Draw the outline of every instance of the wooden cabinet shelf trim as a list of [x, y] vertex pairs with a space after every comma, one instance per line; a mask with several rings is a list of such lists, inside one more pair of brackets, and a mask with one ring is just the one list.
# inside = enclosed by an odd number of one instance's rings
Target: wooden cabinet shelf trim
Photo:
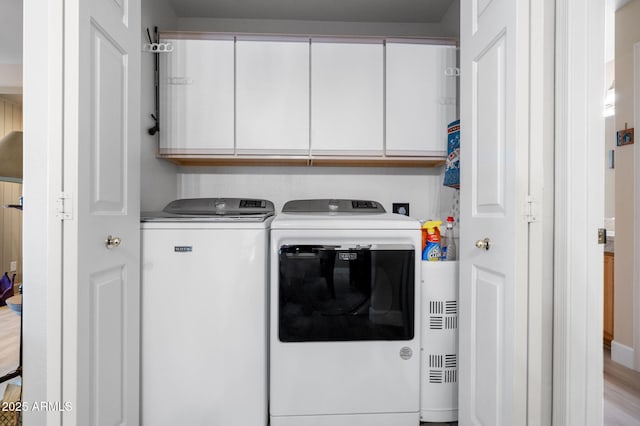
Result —
[[219, 156], [215, 155], [164, 155], [159, 157], [181, 166], [303, 166], [332, 167], [340, 166], [357, 167], [436, 167], [443, 166], [446, 162], [445, 158], [439, 157], [376, 157], [340, 156], [278, 156], [258, 155], [254, 156], [244, 155]]

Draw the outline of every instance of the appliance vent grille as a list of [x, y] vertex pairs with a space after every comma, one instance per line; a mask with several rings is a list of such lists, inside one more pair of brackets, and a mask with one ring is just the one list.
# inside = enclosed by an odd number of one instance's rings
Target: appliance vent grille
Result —
[[432, 330], [442, 330], [444, 329], [449, 330], [458, 329], [458, 317], [452, 317], [431, 316], [429, 320], [429, 328]]
[[434, 330], [454, 330], [458, 328], [458, 320], [457, 316], [458, 310], [458, 303], [454, 300], [449, 300], [445, 301], [429, 301], [429, 329]]
[[443, 364], [443, 355], [430, 355], [429, 358], [429, 367], [436, 368], [442, 368]]
[[457, 329], [457, 326], [458, 320], [457, 316], [453, 316], [455, 317], [446, 317], [445, 320], [445, 329]]
[[430, 329], [435, 330], [442, 330], [443, 328], [443, 317], [439, 316], [431, 316], [430, 319]]
[[430, 302], [430, 306], [429, 313], [432, 314], [443, 314], [444, 312], [444, 302], [440, 301], [432, 301]]
[[445, 358], [445, 367], [448, 368], [457, 368], [457, 354], [448, 354], [444, 356]]
[[440, 384], [448, 384], [457, 382], [457, 354], [429, 354], [429, 383]]
[[449, 384], [457, 382], [457, 370], [429, 370], [429, 383], [434, 384]]
[[430, 370], [429, 373], [429, 383], [433, 383], [438, 384], [443, 383], [443, 371], [441, 370]]
[[449, 370], [444, 372], [445, 373], [444, 378], [444, 383], [456, 383], [457, 381], [457, 370]]

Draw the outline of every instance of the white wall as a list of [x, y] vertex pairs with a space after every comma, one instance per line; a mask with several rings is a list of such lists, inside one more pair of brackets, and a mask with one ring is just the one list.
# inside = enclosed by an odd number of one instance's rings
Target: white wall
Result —
[[371, 199], [381, 202], [390, 213], [394, 202], [409, 202], [411, 216], [418, 219], [439, 218], [445, 219], [453, 206], [455, 190], [442, 186], [442, 167], [434, 168], [353, 168], [296, 167], [217, 167], [213, 168], [181, 168], [179, 175], [179, 196], [184, 198], [197, 197], [231, 196], [264, 198], [273, 201], [278, 212], [285, 202], [292, 199], [315, 198], [348, 198]]
[[[605, 153], [604, 158], [605, 166], [605, 218], [610, 219], [615, 218], [615, 168], [609, 168], [609, 159], [610, 151], [615, 150], [616, 141], [615, 120], [615, 116], [605, 117]], [[615, 230], [615, 220], [605, 220], [605, 227], [611, 231]], [[614, 165], [616, 159], [614, 157]]]
[[[154, 125], [154, 121], [150, 116], [155, 110], [154, 66], [155, 54], [143, 52], [141, 60], [141, 120], [142, 125], [141, 146], [141, 211], [160, 210], [170, 201], [176, 198], [177, 191], [176, 168], [173, 164], [156, 158], [158, 139], [158, 133], [151, 137], [146, 130]], [[153, 39], [153, 30], [156, 25], [160, 30], [176, 29], [177, 19], [166, 0], [142, 0], [142, 43], [148, 43], [146, 31], [148, 27]]]
[[[59, 337], [61, 327], [59, 306], [61, 301], [60, 275], [60, 222], [49, 208], [57, 194], [54, 188], [61, 188], [60, 150], [61, 132], [61, 71], [62, 33], [61, 2], [54, 0], [24, 0], [24, 84], [23, 123], [24, 132], [23, 155], [24, 167], [23, 192], [25, 203], [23, 214], [23, 229], [24, 281], [23, 296], [25, 303], [22, 319], [23, 325], [23, 401], [60, 401], [60, 355], [61, 349]], [[46, 418], [54, 413], [32, 412], [23, 412], [23, 423], [33, 425], [46, 424]]]
[[460, 0], [455, 0], [452, 4], [449, 9], [443, 17], [440, 23], [440, 29], [442, 32], [442, 36], [451, 37], [459, 39], [460, 29]]
[[[617, 231], [615, 241], [614, 332], [615, 347], [612, 351], [612, 360], [618, 361], [616, 347], [634, 348], [633, 302], [634, 298], [633, 282], [634, 278], [634, 265], [637, 260], [637, 255], [634, 251], [634, 236], [635, 232], [634, 217], [635, 212], [634, 157], [638, 144], [615, 147], [615, 226]], [[625, 129], [625, 122], [629, 128], [637, 127], [639, 123], [634, 123], [634, 62], [633, 45], [640, 41], [640, 26], [636, 25], [640, 17], [640, 0], [633, 0], [616, 12], [615, 33], [615, 93], [616, 99], [615, 130]]]

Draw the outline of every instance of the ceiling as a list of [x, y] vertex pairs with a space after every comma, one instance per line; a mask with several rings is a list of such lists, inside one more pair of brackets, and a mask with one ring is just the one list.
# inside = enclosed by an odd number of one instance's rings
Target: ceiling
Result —
[[439, 23], [454, 0], [168, 0], [178, 17], [224, 18], [239, 19], [266, 19], [319, 21], [417, 23]]

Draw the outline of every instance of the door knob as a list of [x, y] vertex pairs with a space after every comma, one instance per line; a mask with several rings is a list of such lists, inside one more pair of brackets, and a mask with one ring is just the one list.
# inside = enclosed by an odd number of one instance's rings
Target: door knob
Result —
[[114, 237], [110, 235], [109, 235], [105, 241], [105, 244], [106, 248], [110, 249], [116, 247], [118, 247], [121, 243], [121, 238], [119, 237]]
[[490, 248], [490, 244], [491, 242], [489, 238], [484, 238], [484, 239], [476, 241], [475, 246], [480, 249], [483, 249], [488, 251]]

